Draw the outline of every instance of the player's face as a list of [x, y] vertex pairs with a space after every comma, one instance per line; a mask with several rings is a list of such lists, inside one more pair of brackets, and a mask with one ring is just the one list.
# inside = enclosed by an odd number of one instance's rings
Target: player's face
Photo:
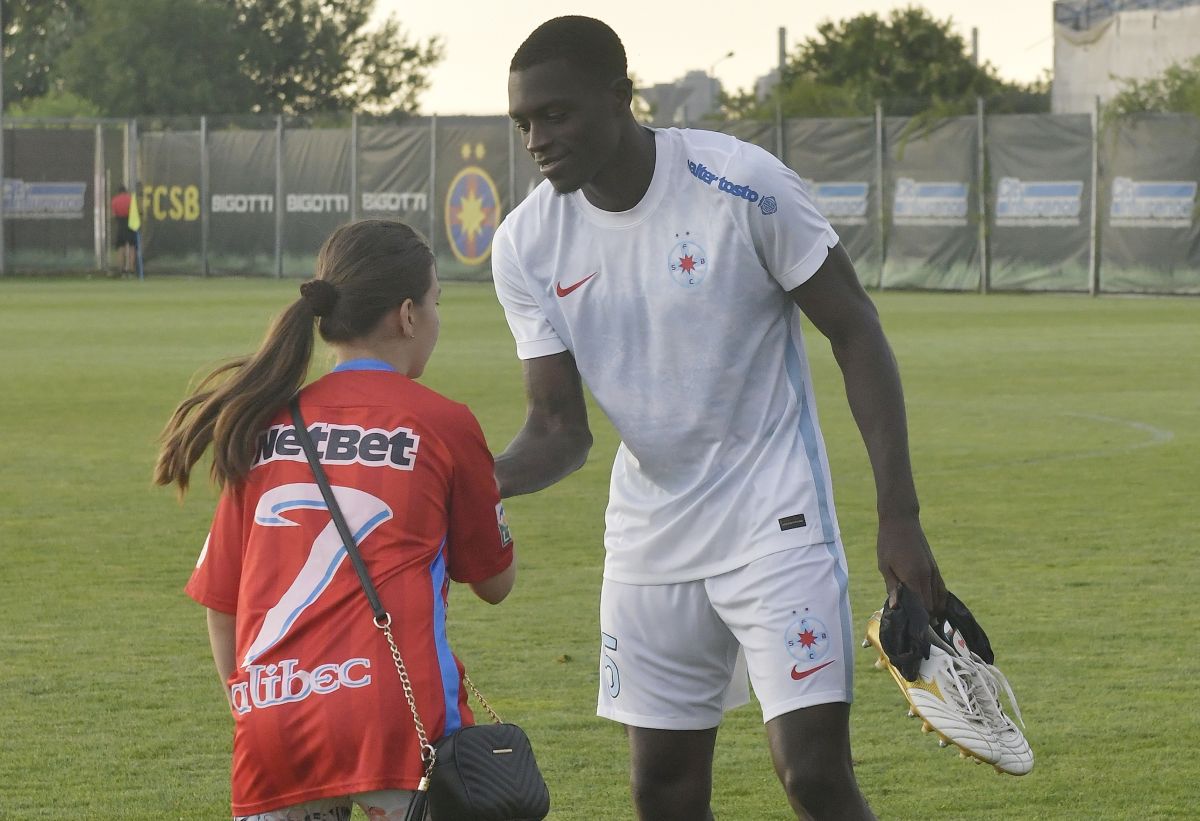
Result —
[[435, 347], [440, 331], [440, 317], [438, 311], [438, 302], [441, 291], [435, 269], [431, 269], [430, 286], [420, 303], [413, 303], [414, 356], [411, 361], [408, 376], [415, 379], [421, 375]]
[[520, 134], [523, 143], [546, 178], [559, 193], [569, 193], [590, 184], [614, 157], [620, 141], [621, 113], [628, 105], [614, 89], [607, 88], [564, 60], [554, 60], [509, 74], [509, 114]]

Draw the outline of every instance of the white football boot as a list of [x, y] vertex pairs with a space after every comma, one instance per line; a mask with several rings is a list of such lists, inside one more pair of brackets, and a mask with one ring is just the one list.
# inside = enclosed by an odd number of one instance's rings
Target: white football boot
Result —
[[1020, 715], [1012, 689], [1001, 672], [970, 651], [957, 632], [952, 637], [952, 644], [947, 643], [930, 630], [930, 658], [921, 662], [916, 682], [907, 681], [889, 661], [880, 644], [879, 627], [882, 611], [877, 611], [868, 619], [866, 646], [874, 646], [879, 654], [875, 667], [888, 670], [908, 702], [910, 715], [922, 718], [922, 731], [936, 733], [942, 746], [953, 745], [959, 748], [960, 755], [993, 765], [998, 772], [1022, 776], [1032, 770], [1033, 754], [1022, 732], [1006, 715], [1000, 701], [1001, 691], [1006, 696], [1018, 720]]

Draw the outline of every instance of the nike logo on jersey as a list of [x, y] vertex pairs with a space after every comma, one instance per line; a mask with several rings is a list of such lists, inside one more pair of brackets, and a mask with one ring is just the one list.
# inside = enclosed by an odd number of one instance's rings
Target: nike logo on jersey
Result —
[[556, 284], [556, 293], [559, 298], [565, 297], [583, 285], [599, 273], [596, 271], [571, 285], [564, 287], [560, 282]]
[[791, 677], [793, 680], [800, 681], [814, 674], [820, 670], [834, 663], [835, 659], [832, 659], [816, 667], [800, 672], [795, 665], [791, 671]]

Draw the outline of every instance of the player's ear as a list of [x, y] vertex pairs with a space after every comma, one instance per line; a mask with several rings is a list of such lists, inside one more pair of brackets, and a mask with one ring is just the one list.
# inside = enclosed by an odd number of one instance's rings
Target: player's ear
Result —
[[609, 92], [614, 96], [616, 101], [620, 108], [630, 108], [632, 104], [633, 92], [634, 90], [632, 80], [627, 77], [622, 77], [611, 82], [609, 86]]

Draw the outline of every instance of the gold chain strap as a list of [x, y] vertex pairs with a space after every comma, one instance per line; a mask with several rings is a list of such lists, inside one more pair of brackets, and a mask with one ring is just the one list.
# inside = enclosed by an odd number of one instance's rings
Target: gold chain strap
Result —
[[[436, 750], [429, 742], [424, 726], [419, 716], [409, 676], [391, 630], [391, 617], [389, 612], [382, 621], [378, 618], [374, 619], [375, 626], [383, 631], [397, 671], [413, 718], [423, 759], [426, 763], [426, 770], [419, 789], [424, 790], [427, 784], [427, 780], [436, 762]], [[463, 681], [489, 714], [495, 723], [503, 722], [464, 671]]]

